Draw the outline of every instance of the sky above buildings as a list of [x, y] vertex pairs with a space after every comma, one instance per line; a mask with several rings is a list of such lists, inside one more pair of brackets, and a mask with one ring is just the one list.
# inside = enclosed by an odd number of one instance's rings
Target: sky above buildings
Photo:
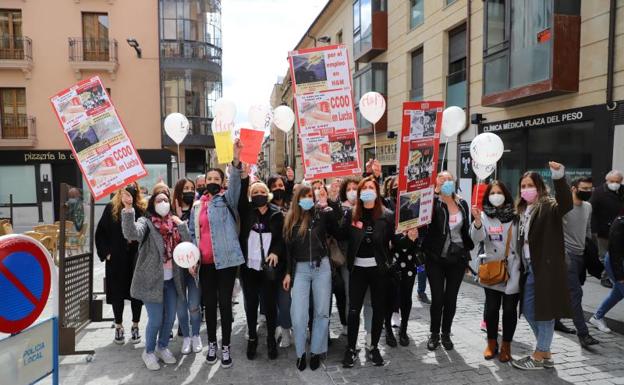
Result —
[[288, 69], [287, 55], [299, 41], [328, 0], [227, 0], [222, 2], [223, 62], [223, 96], [235, 102], [237, 106], [237, 123], [246, 122], [249, 107], [254, 104], [269, 104], [272, 89], [279, 76], [284, 76]]

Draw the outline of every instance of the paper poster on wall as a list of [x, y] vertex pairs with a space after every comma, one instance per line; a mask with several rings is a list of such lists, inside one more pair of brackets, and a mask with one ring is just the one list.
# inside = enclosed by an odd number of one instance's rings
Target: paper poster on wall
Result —
[[397, 234], [413, 227], [419, 227], [430, 223], [432, 213], [435, 181], [437, 174], [437, 168], [442, 114], [444, 102], [433, 101], [435, 102], [407, 102], [403, 104], [403, 117], [400, 141], [399, 186], [396, 214]]
[[95, 200], [102, 198], [130, 183], [148, 174], [120, 119], [99, 77], [95, 76], [84, 80], [71, 87], [60, 92], [50, 98], [52, 105], [77, 162]]
[[299, 129], [299, 136], [306, 180], [350, 175], [362, 173], [356, 125], [348, 53], [344, 44], [289, 52], [289, 58], [293, 88], [295, 112]]

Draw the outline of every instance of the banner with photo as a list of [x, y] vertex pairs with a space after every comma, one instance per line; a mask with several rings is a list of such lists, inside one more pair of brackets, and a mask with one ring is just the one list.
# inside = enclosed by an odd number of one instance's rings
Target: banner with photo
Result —
[[400, 152], [398, 197], [396, 211], [397, 233], [402, 232], [408, 229], [429, 224], [431, 219], [438, 159], [442, 114], [444, 106], [443, 102], [434, 101], [432, 102], [404, 102], [403, 107], [402, 131], [400, 138]]
[[136, 180], [148, 174], [118, 115], [99, 77], [95, 76], [84, 80], [50, 98], [52, 105], [77, 162], [95, 200], [100, 199]]
[[357, 174], [362, 173], [351, 81], [348, 52], [344, 44], [289, 52], [289, 58], [294, 97], [295, 112], [299, 129], [299, 138], [304, 168], [304, 177], [309, 180]]

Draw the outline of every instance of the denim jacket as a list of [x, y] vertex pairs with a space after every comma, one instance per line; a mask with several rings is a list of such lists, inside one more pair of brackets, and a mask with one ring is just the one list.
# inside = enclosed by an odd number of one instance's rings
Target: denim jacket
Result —
[[[211, 199], [208, 205], [208, 218], [210, 225], [210, 230], [215, 266], [217, 270], [238, 266], [244, 263], [244, 259], [239, 242], [237, 224], [237, 220], [233, 217], [226, 204], [225, 200], [238, 216], [237, 209], [239, 198], [241, 191], [241, 169], [229, 165], [229, 184], [228, 188], [224, 193], [216, 195]], [[191, 213], [189, 223], [189, 231], [194, 242], [199, 248], [201, 233], [199, 229], [199, 217], [201, 205], [201, 201], [197, 200], [194, 204]]]

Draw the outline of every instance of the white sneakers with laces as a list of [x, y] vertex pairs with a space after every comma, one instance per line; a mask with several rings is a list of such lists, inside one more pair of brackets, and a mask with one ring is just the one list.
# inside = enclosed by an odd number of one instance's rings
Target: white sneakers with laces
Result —
[[589, 320], [589, 323], [596, 327], [596, 328], [602, 332], [606, 333], [610, 333], [611, 329], [607, 326], [606, 322], [603, 318], [601, 319], [597, 319], [594, 314]]
[[282, 348], [288, 348], [291, 344], [291, 329], [282, 328], [280, 346]]
[[157, 348], [154, 353], [156, 357], [163, 361], [164, 363], [169, 364], [175, 364], [177, 361], [173, 354], [171, 352], [168, 348], [160, 349], [162, 348]]
[[181, 352], [183, 355], [187, 355], [191, 353], [191, 338], [189, 337], [184, 337], [182, 345]]
[[203, 349], [203, 345], [201, 339], [202, 338], [198, 335], [192, 337], [192, 346], [193, 352], [198, 353], [200, 353]]
[[148, 369], [154, 371], [159, 370], [160, 366], [158, 362], [158, 358], [156, 357], [154, 353], [148, 353], [144, 351], [143, 350], [142, 357], [143, 361]]

